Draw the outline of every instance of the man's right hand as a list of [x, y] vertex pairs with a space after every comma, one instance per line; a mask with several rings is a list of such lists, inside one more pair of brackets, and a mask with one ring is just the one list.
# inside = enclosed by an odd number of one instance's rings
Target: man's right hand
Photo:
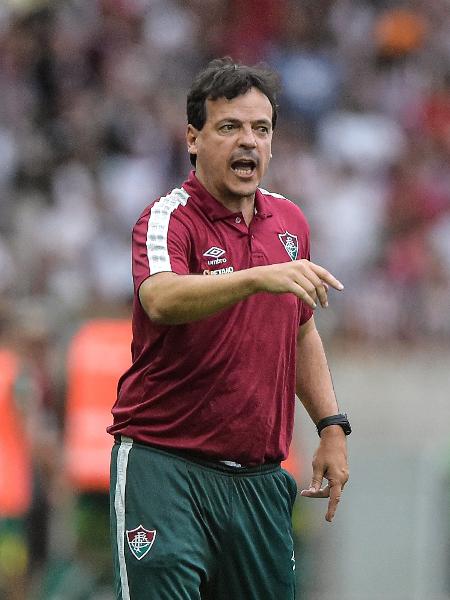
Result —
[[328, 287], [330, 286], [340, 291], [344, 289], [343, 284], [324, 268], [306, 259], [295, 261], [258, 267], [254, 267], [254, 273], [259, 291], [265, 291], [271, 293], [284, 293], [289, 292], [293, 293], [312, 308], [316, 308], [318, 301], [325, 309], [328, 305]]
[[343, 290], [343, 285], [324, 268], [305, 259], [296, 261], [255, 267], [225, 274], [205, 276], [193, 275], [180, 275], [170, 272], [163, 272], [153, 275], [143, 282], [139, 291], [140, 302], [151, 320], [157, 323], [168, 325], [180, 324], [190, 322], [207, 317], [244, 299], [258, 292], [281, 293], [293, 293], [314, 309], [318, 302], [325, 308], [328, 304], [327, 293], [329, 285], [338, 290]]

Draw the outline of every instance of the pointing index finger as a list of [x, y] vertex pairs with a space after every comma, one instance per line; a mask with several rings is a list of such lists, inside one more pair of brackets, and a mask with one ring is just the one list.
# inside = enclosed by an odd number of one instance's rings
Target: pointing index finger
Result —
[[316, 264], [311, 262], [310, 267], [320, 278], [324, 282], [330, 285], [334, 288], [340, 291], [344, 290], [344, 285], [337, 279], [328, 271], [324, 268]]
[[340, 501], [342, 491], [342, 487], [339, 483], [334, 485], [330, 485], [329, 500], [328, 504], [328, 508], [325, 519], [329, 522], [331, 522], [335, 515], [338, 505]]

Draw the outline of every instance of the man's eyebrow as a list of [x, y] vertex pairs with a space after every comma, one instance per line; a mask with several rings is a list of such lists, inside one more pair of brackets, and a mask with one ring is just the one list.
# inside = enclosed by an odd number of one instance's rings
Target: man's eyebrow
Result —
[[[218, 124], [228, 123], [239, 124], [243, 122], [239, 119], [234, 117], [222, 117], [218, 122]], [[265, 118], [260, 118], [253, 121], [251, 122], [254, 124], [261, 124], [270, 125], [270, 127], [272, 123], [269, 119]]]
[[241, 123], [241, 120], [236, 118], [230, 117], [224, 117], [220, 119], [219, 118], [218, 124], [223, 123]]
[[253, 123], [261, 124], [270, 125], [272, 124], [271, 120], [264, 118], [260, 118], [262, 119], [258, 119]]

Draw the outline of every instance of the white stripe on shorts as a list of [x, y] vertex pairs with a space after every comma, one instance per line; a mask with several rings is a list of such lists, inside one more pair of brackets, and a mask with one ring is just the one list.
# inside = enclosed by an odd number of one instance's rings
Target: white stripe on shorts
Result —
[[130, 596], [125, 559], [125, 493], [127, 473], [128, 456], [133, 444], [133, 439], [122, 436], [120, 445], [117, 456], [117, 478], [115, 492], [115, 498], [114, 503], [116, 516], [117, 540], [117, 545], [121, 585], [122, 591], [122, 600], [130, 600]]

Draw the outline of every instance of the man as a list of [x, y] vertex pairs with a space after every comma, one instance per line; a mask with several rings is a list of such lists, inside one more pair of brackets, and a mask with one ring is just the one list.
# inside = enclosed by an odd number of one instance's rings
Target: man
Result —
[[[295, 480], [278, 465], [286, 457], [293, 430], [295, 391], [320, 431], [320, 443], [314, 459], [312, 484], [302, 495], [329, 498], [326, 518], [331, 522], [348, 475], [345, 434], [349, 432], [348, 421], [339, 413], [324, 352], [312, 315], [317, 303], [326, 308], [328, 285], [340, 290], [344, 286], [323, 268], [309, 261], [308, 225], [299, 208], [281, 196], [258, 188], [270, 160], [272, 135], [277, 116], [275, 77], [268, 71], [235, 64], [229, 59], [214, 60], [195, 79], [187, 98], [187, 149], [196, 168], [182, 187], [155, 201], [143, 212], [133, 231], [133, 272], [135, 291], [133, 318], [132, 368], [121, 377], [110, 431], [115, 437], [111, 478], [112, 531], [118, 599], [286, 600], [294, 598], [294, 557], [290, 518], [296, 494]], [[321, 488], [324, 476], [329, 484]]]

